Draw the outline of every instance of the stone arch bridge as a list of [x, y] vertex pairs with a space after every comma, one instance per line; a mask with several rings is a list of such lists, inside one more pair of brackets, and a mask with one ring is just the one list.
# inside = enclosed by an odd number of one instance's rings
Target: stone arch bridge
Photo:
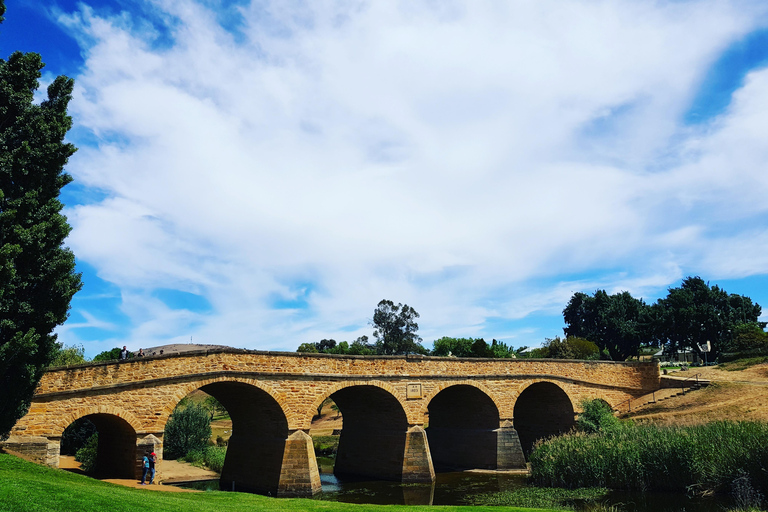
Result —
[[496, 359], [410, 356], [348, 356], [219, 349], [50, 369], [43, 375], [27, 415], [16, 424], [6, 445], [52, 466], [58, 466], [60, 439], [65, 428], [78, 418], [89, 418], [99, 430], [98, 467], [113, 477], [133, 478], [140, 474], [140, 460], [147, 451], [156, 451], [161, 466], [163, 430], [178, 401], [198, 388], [218, 399], [231, 415], [234, 427], [221, 477], [221, 488], [295, 497], [319, 492], [320, 480], [309, 429], [319, 404], [331, 396], [344, 417], [334, 473], [410, 482], [432, 482], [437, 470], [481, 468], [502, 470], [525, 467], [525, 457], [537, 439], [570, 429], [582, 398], [601, 398], [613, 406], [660, 388], [658, 364], [591, 361]]

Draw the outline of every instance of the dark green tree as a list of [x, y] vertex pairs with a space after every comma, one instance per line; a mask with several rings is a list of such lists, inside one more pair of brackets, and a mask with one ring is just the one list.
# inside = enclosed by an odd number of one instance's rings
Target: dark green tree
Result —
[[192, 450], [201, 450], [206, 447], [211, 436], [210, 415], [208, 410], [202, 405], [195, 403], [189, 403], [184, 407], [177, 407], [167, 422], [164, 433], [164, 455], [171, 459], [182, 457]]
[[[67, 319], [71, 297], [81, 288], [80, 275], [74, 272], [75, 262], [73, 253], [62, 245], [71, 228], [61, 213], [63, 206], [58, 198], [61, 188], [73, 179], [62, 170], [68, 159], [76, 151], [74, 146], [63, 141], [72, 123], [67, 111], [73, 87], [73, 80], [60, 76], [48, 87], [47, 99], [39, 104], [34, 103], [34, 94], [38, 87], [43, 65], [39, 54], [14, 52], [7, 60], [0, 60], [0, 390], [0, 438], [5, 437], [18, 419], [27, 412], [35, 387], [57, 352], [55, 328]], [[4, 3], [0, 0], [0, 18], [5, 11]]]
[[736, 335], [738, 326], [752, 323], [764, 330], [766, 323], [757, 321], [762, 309], [748, 297], [729, 293], [715, 285], [711, 286], [700, 277], [685, 277], [680, 287], [670, 288], [667, 297], [659, 299], [651, 308], [654, 341], [672, 351], [683, 349], [691, 349], [703, 358], [701, 347], [710, 341], [712, 351], [708, 355], [708, 360], [714, 360], [722, 350], [727, 349]]
[[413, 307], [399, 303], [395, 305], [391, 300], [381, 300], [373, 314], [372, 324], [375, 329], [373, 334], [376, 339], [376, 345], [378, 353], [383, 355], [417, 353], [423, 354], [427, 352], [420, 344], [422, 339], [416, 334], [418, 327], [416, 320], [420, 316]]
[[649, 339], [648, 324], [648, 306], [640, 299], [635, 298], [626, 291], [609, 296], [604, 290], [597, 290], [593, 296], [580, 292], [574, 294], [563, 312], [565, 324], [564, 332], [567, 337], [583, 338], [596, 344], [601, 351], [606, 351], [612, 360], [625, 360], [631, 356], [635, 356], [641, 344]]
[[60, 449], [60, 453], [66, 455], [76, 455], [77, 451], [85, 445], [92, 435], [98, 433], [95, 426], [88, 418], [80, 418], [69, 425], [62, 434]]

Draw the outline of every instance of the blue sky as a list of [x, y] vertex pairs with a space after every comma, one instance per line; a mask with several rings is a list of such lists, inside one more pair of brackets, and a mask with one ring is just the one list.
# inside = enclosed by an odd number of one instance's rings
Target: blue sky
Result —
[[371, 335], [370, 317], [382, 298], [410, 304], [420, 313], [420, 332], [427, 346], [442, 335], [496, 338], [516, 346], [533, 346], [562, 333], [561, 311], [574, 291], [629, 291], [651, 303], [690, 274], [768, 306], [768, 22], [768, 5], [758, 1], [509, 1], [316, 2], [193, 0], [14, 0], [0, 29], [0, 52], [38, 51], [46, 63], [44, 83], [61, 73], [76, 78], [70, 138], [80, 149], [66, 168], [76, 179], [62, 194], [73, 230], [68, 242], [76, 254], [85, 285], [73, 300], [70, 320], [58, 330], [61, 342], [85, 346], [87, 356], [124, 344], [134, 349], [176, 342], [212, 343], [267, 350], [294, 350], [300, 343]]

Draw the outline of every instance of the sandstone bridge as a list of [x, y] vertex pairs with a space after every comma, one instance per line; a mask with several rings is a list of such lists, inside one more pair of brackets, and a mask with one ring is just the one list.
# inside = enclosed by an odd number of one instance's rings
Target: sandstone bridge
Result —
[[344, 417], [334, 469], [335, 474], [408, 482], [434, 482], [435, 471], [477, 468], [504, 470], [525, 467], [525, 457], [536, 440], [570, 429], [582, 398], [601, 398], [613, 406], [660, 388], [660, 378], [657, 363], [624, 363], [593, 361], [487, 359], [411, 356], [346, 356], [219, 349], [50, 369], [42, 378], [27, 415], [16, 424], [6, 445], [52, 466], [58, 466], [60, 441], [65, 428], [80, 417], [92, 420], [99, 432], [97, 466], [114, 478], [134, 478], [140, 475], [140, 458], [151, 449], [158, 453], [160, 475], [164, 427], [178, 402], [197, 388], [217, 398], [230, 414], [234, 426], [221, 476], [221, 488], [287, 496], [306, 496], [320, 491], [320, 478], [309, 430], [319, 405], [330, 396]]

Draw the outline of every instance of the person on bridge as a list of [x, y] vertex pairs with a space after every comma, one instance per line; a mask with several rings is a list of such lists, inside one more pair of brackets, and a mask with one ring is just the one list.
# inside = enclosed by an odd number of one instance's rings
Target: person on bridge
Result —
[[120, 350], [119, 356], [119, 360], [126, 360], [128, 357], [128, 351], [126, 346], [125, 345], [121, 351]]

